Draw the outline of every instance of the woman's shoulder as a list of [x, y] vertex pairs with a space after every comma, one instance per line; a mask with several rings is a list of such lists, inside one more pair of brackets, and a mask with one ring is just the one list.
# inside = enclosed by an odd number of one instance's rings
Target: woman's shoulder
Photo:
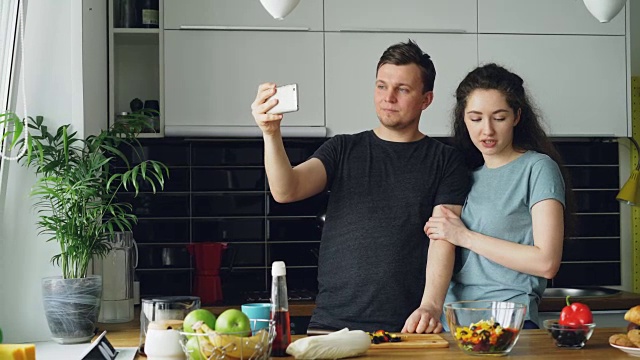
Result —
[[532, 166], [534, 165], [543, 166], [547, 166], [551, 165], [557, 167], [557, 163], [549, 156], [543, 153], [538, 152], [533, 150], [529, 150], [522, 156], [526, 163]]
[[545, 154], [530, 150], [524, 155], [527, 155], [527, 167], [530, 168], [530, 174], [538, 174], [537, 176], [544, 174], [553, 178], [562, 177], [560, 167], [556, 161], [549, 156]]

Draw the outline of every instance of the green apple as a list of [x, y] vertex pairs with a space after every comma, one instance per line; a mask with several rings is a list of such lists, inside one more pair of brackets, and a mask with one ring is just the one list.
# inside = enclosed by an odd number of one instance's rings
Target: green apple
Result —
[[198, 336], [194, 335], [187, 341], [186, 346], [187, 349], [189, 353], [189, 359], [187, 360], [203, 360], [200, 350], [198, 342]]
[[197, 309], [188, 313], [184, 320], [183, 325], [183, 330], [186, 332], [195, 332], [192, 326], [199, 321], [203, 321], [209, 328], [213, 329], [216, 323], [216, 319], [215, 315], [208, 310], [204, 309]]
[[237, 309], [228, 309], [219, 315], [215, 324], [215, 331], [224, 334], [232, 334], [243, 337], [251, 335], [250, 321], [247, 315]]

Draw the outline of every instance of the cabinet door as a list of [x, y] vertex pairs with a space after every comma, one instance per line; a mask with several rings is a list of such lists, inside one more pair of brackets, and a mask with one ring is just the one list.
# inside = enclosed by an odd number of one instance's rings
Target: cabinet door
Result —
[[626, 137], [628, 133], [626, 80], [625, 37], [617, 36], [555, 36], [533, 35], [479, 35], [478, 46], [480, 63], [496, 62], [505, 66], [518, 74], [524, 79], [526, 87], [548, 125], [549, 135], [560, 136], [621, 136]]
[[199, 125], [256, 126], [250, 108], [260, 83], [269, 82], [280, 84], [298, 83], [300, 111], [284, 115], [283, 126], [324, 126], [324, 79], [322, 33], [302, 32], [198, 31], [165, 31], [165, 125]]
[[518, 33], [541, 34], [578, 34], [625, 35], [625, 8], [613, 19], [608, 23], [601, 23], [589, 13], [582, 0], [478, 0], [478, 33]]
[[319, 31], [323, 31], [323, 17], [322, 0], [302, 0], [298, 5], [284, 20], [276, 20], [264, 9], [259, 0], [164, 0], [164, 29], [179, 29], [183, 27], [198, 27], [239, 29], [269, 27], [281, 27], [298, 28]]
[[393, 31], [416, 32], [464, 32], [475, 33], [477, 29], [477, 0], [396, 0], [392, 2], [387, 0], [324, 0], [325, 20], [325, 31]]
[[329, 134], [354, 133], [377, 127], [379, 123], [375, 110], [373, 98], [374, 94], [377, 62], [386, 48], [398, 42], [405, 41], [410, 37], [415, 40], [422, 49], [432, 57], [437, 73], [435, 83], [433, 103], [423, 112], [420, 124], [420, 130], [430, 136], [448, 136], [450, 132], [450, 116], [454, 103], [454, 93], [457, 86], [464, 76], [477, 65], [476, 35], [448, 34], [400, 34], [342, 33], [326, 33], [325, 38], [326, 92], [326, 121]]

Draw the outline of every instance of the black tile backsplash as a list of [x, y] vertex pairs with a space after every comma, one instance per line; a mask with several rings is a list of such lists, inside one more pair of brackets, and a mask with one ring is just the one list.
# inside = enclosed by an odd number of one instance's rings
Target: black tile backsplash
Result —
[[264, 216], [265, 206], [265, 195], [260, 193], [242, 194], [244, 193], [224, 194], [207, 194], [193, 193], [192, 200], [193, 217], [213, 217], [236, 216]]
[[323, 222], [318, 218], [285, 218], [283, 219], [272, 219], [268, 220], [268, 241], [299, 241], [303, 240], [314, 241], [320, 241], [321, 237]]
[[137, 224], [132, 231], [136, 242], [141, 243], [155, 244], [176, 243], [189, 243], [191, 238], [190, 233], [190, 219], [164, 219], [160, 221], [152, 219], [139, 218]]
[[619, 285], [621, 281], [621, 273], [620, 262], [608, 262], [604, 263], [563, 263], [558, 274], [553, 280], [553, 286], [558, 287], [591, 286], [610, 286]]
[[575, 204], [577, 213], [619, 213], [620, 209], [620, 203], [616, 200], [616, 196], [619, 190], [578, 190], [574, 191]]
[[617, 172], [618, 166], [614, 165], [614, 169], [611, 169], [612, 166], [591, 166], [587, 167], [578, 165], [574, 165], [566, 167], [571, 177], [573, 188], [578, 189], [606, 189], [617, 188], [619, 183], [619, 177]]
[[[154, 195], [149, 187], [142, 188], [140, 197], [134, 199], [132, 193], [121, 193], [118, 198], [132, 203], [139, 222], [134, 228], [134, 236], [139, 245], [139, 263], [137, 276], [141, 280], [141, 296], [190, 294], [193, 286], [193, 261], [186, 250], [186, 243], [225, 242], [229, 246], [223, 253], [221, 276], [225, 303], [244, 303], [248, 293], [264, 293], [270, 290], [270, 266], [272, 261], [283, 260], [288, 264], [288, 289], [312, 295], [317, 291], [317, 261], [322, 225], [320, 216], [324, 214], [329, 194], [324, 192], [306, 200], [287, 204], [276, 203], [270, 194], [263, 164], [263, 143], [261, 139], [225, 139], [193, 140], [173, 139], [143, 139], [142, 158], [163, 161], [171, 170], [164, 191]], [[564, 159], [575, 190], [577, 227], [573, 237], [565, 241], [562, 266], [557, 276], [550, 282], [550, 286], [620, 285], [620, 205], [615, 199], [619, 184], [618, 147], [613, 142], [557, 140], [555, 144]], [[285, 148], [293, 166], [308, 159], [326, 139], [286, 139]], [[125, 151], [128, 156], [135, 158], [131, 151]]]
[[265, 220], [257, 218], [249, 219], [235, 218], [237, 219], [193, 219], [192, 222], [193, 237], [192, 238], [193, 242], [257, 242], [264, 241], [265, 227]]
[[268, 205], [267, 216], [315, 216], [317, 217], [323, 214], [327, 204], [328, 198], [328, 194], [324, 192], [301, 201], [290, 203], [277, 203], [270, 194], [268, 197]]
[[191, 144], [192, 166], [236, 166], [240, 167], [251, 166], [263, 167], [263, 145], [261, 141], [255, 140], [218, 140], [214, 141], [194, 142]]
[[264, 169], [252, 169], [232, 168], [228, 169], [210, 168], [193, 168], [192, 173], [193, 177], [192, 188], [193, 191], [241, 191], [248, 190], [263, 191], [265, 188], [265, 173]]
[[601, 238], [595, 237], [596, 238], [567, 239], [564, 243], [563, 260], [568, 261], [578, 261], [582, 262], [601, 261], [620, 261], [620, 242], [618, 237]]
[[270, 264], [274, 261], [279, 260], [284, 261], [289, 266], [309, 266], [312, 264], [317, 264], [318, 260], [318, 254], [320, 242], [296, 243], [289, 242], [291, 243], [272, 243], [268, 244], [268, 256], [267, 263]]

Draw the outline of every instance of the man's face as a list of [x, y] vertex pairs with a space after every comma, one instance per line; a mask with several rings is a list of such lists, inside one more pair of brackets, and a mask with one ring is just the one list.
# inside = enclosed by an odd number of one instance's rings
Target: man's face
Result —
[[423, 84], [419, 67], [415, 64], [402, 65], [384, 64], [378, 69], [374, 99], [377, 115], [382, 125], [388, 128], [397, 129], [403, 129], [412, 126], [417, 127], [422, 111], [429, 106], [433, 98], [433, 92], [423, 93]]

